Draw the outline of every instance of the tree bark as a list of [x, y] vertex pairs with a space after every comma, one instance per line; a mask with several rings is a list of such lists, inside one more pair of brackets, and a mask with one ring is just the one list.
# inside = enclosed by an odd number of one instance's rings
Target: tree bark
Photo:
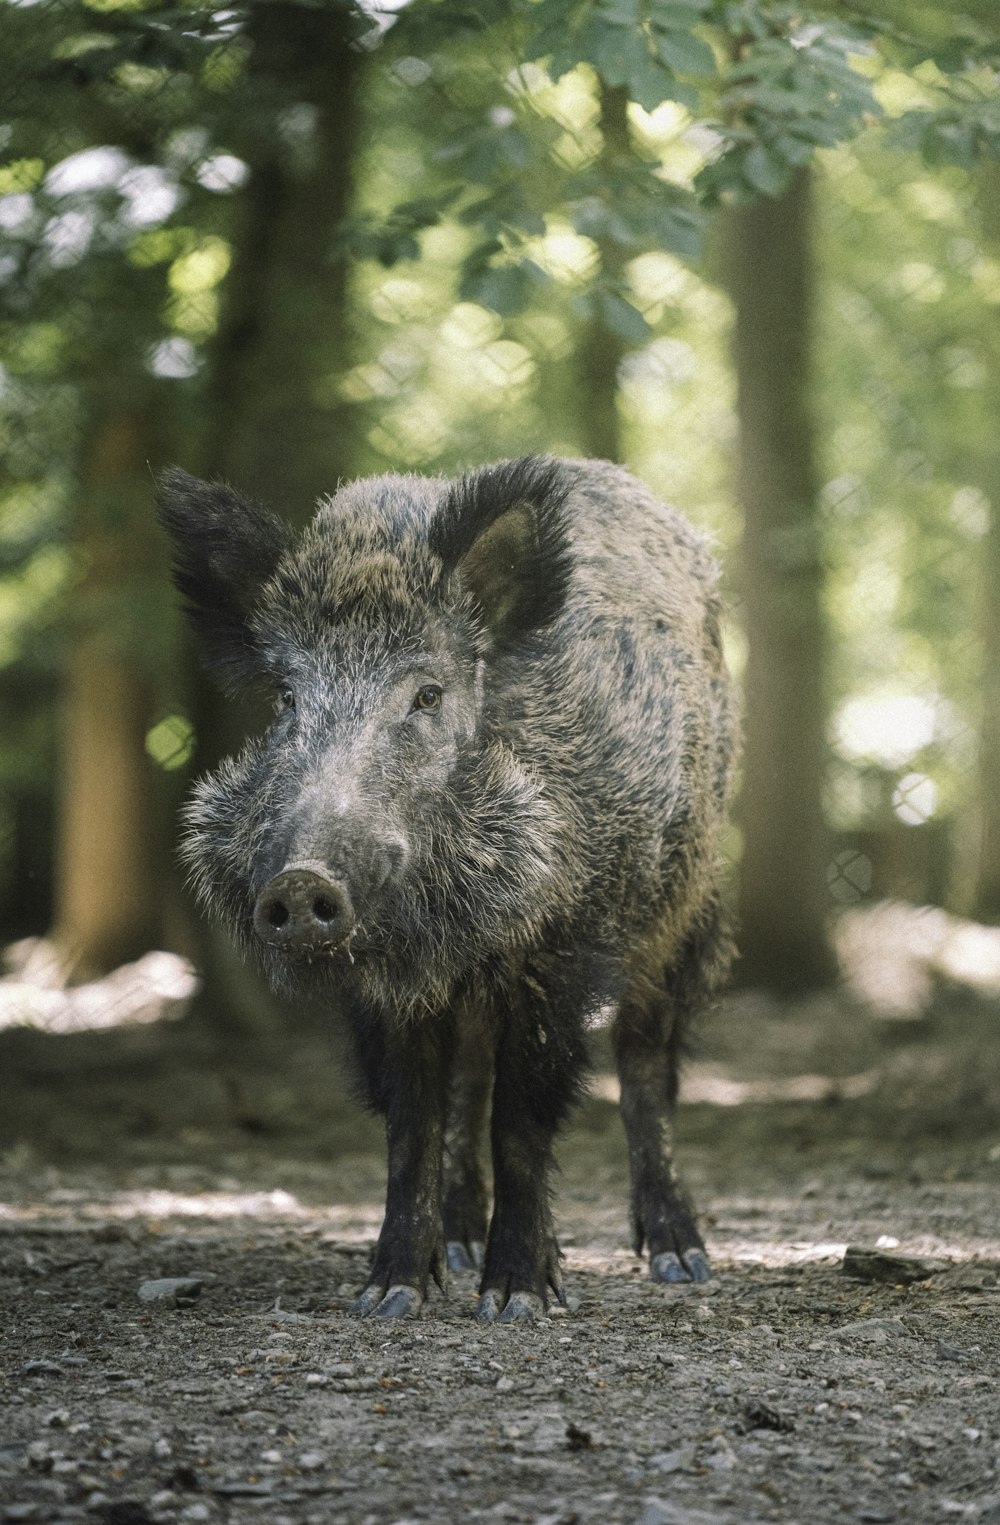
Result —
[[[982, 482], [990, 508], [983, 551], [980, 588], [980, 609], [982, 698], [979, 744], [979, 837], [976, 869], [975, 914], [988, 921], [1000, 921], [1000, 446], [994, 433], [988, 446]], [[979, 170], [982, 225], [987, 246], [1000, 258], [1000, 163], [985, 157]], [[993, 307], [988, 359], [996, 416], [1000, 415], [1000, 316]]]
[[96, 412], [80, 479], [77, 551], [82, 570], [76, 598], [81, 617], [73, 632], [65, 679], [62, 784], [57, 846], [54, 937], [70, 978], [98, 977], [156, 944], [161, 919], [160, 860], [152, 765], [144, 747], [151, 709], [151, 683], [140, 623], [148, 618], [155, 566], [150, 562], [150, 483], [146, 461], [150, 449], [147, 423], [141, 408], [113, 398], [110, 407]]
[[359, 55], [350, 46], [351, 5], [312, 7], [293, 0], [257, 0], [247, 19], [249, 104], [234, 142], [251, 168], [233, 237], [234, 257], [223, 291], [223, 311], [213, 351], [206, 447], [207, 469], [304, 523], [319, 497], [333, 491], [354, 453], [349, 437], [353, 411], [338, 398], [337, 384], [346, 367], [350, 340], [347, 316], [347, 263], [334, 249], [339, 225], [349, 208], [357, 137]]
[[[220, 325], [212, 353], [206, 428], [198, 468], [265, 502], [301, 524], [309, 517], [318, 497], [333, 492], [353, 461], [352, 412], [337, 397], [337, 382], [348, 365], [347, 262], [334, 251], [339, 224], [349, 209], [357, 141], [359, 56], [350, 45], [350, 5], [315, 7], [279, 0], [257, 1], [248, 15], [248, 102], [232, 144], [251, 168], [233, 234], [233, 263], [223, 289]], [[204, 983], [197, 1003], [219, 1033], [274, 1025], [278, 1011], [257, 974], [237, 958], [224, 931], [194, 920], [195, 956]], [[192, 663], [191, 698], [197, 742], [195, 772], [203, 773], [241, 745], [249, 715], [222, 698], [197, 665]]]
[[810, 178], [803, 170], [779, 199], [766, 198], [727, 213], [726, 248], [729, 287], [735, 307], [734, 358], [738, 384], [738, 495], [744, 519], [739, 578], [748, 651], [745, 678], [745, 749], [741, 809], [743, 848], [739, 882], [742, 979], [776, 990], [793, 992], [823, 985], [836, 975], [826, 928], [826, 838], [822, 809], [826, 709], [824, 620], [821, 602], [823, 571], [812, 422], [809, 409], [811, 311]]
[[[623, 339], [609, 328], [595, 312], [582, 326], [577, 346], [577, 361], [580, 387], [579, 402], [585, 452], [591, 457], [618, 462], [622, 459], [621, 422], [618, 407], [618, 375], [627, 347]], [[631, 153], [627, 112], [628, 94], [623, 86], [610, 87], [600, 82], [600, 127], [603, 138], [601, 157], [605, 182], [613, 185], [615, 162]], [[620, 280], [625, 262], [623, 248], [607, 236], [598, 240], [602, 274], [613, 281]]]

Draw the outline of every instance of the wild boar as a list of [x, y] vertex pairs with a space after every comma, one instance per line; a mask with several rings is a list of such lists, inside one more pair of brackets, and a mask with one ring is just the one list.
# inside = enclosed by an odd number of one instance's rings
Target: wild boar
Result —
[[[705, 1248], [672, 1164], [671, 1123], [684, 1030], [724, 975], [730, 945], [719, 893], [719, 845], [735, 752], [735, 709], [721, 650], [716, 567], [701, 536], [623, 469], [602, 462], [530, 457], [471, 471], [458, 480], [388, 475], [340, 487], [297, 537], [280, 518], [234, 493], [173, 470], [163, 479], [159, 510], [176, 550], [175, 575], [211, 665], [229, 689], [262, 682], [274, 695], [274, 724], [197, 785], [186, 815], [185, 855], [201, 902], [262, 965], [277, 992], [325, 999], [347, 1022], [365, 1097], [386, 1119], [389, 1171], [385, 1219], [358, 1312], [413, 1315], [446, 1266], [482, 1265], [478, 1318], [507, 1321], [538, 1316], [563, 1287], [548, 1194], [554, 1136], [585, 1085], [588, 1024], [610, 1012], [630, 1161], [632, 1237], [659, 1282], [707, 1279]], [[491, 1098], [492, 1216], [479, 1148]]]

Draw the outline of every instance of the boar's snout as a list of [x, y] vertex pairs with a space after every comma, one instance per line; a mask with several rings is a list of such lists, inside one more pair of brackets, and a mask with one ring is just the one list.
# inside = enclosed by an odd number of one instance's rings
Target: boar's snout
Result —
[[272, 947], [303, 953], [335, 948], [343, 944], [353, 929], [356, 917], [346, 884], [330, 878], [321, 865], [305, 862], [289, 865], [268, 883], [258, 897], [254, 912], [254, 927], [257, 937]]

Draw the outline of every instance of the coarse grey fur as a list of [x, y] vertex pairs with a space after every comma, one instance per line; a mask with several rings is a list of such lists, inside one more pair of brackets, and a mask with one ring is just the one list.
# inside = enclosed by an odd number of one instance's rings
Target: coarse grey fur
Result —
[[[326, 993], [348, 1010], [371, 1100], [390, 1116], [390, 1205], [365, 1311], [412, 1312], [441, 1259], [434, 1247], [414, 1266], [401, 1218], [440, 1213], [433, 1159], [422, 1168], [423, 1207], [392, 1205], [392, 1118], [398, 1099], [400, 1054], [419, 1070], [436, 1043], [461, 1094], [464, 1080], [448, 1056], [479, 1045], [495, 1062], [494, 1153], [497, 1199], [483, 1284], [482, 1316], [525, 1316], [559, 1279], [544, 1196], [548, 1141], [579, 1086], [586, 1021], [597, 1008], [612, 1006], [632, 1167], [634, 1242], [646, 1241], [659, 1279], [703, 1279], [702, 1246], [674, 1177], [668, 1133], [683, 1026], [724, 975], [730, 949], [719, 898], [719, 846], [736, 746], [736, 712], [722, 657], [716, 565], [703, 538], [624, 469], [602, 462], [527, 459], [471, 473], [461, 481], [389, 476], [349, 484], [324, 503], [300, 539], [286, 539], [266, 515], [249, 560], [267, 571], [231, 596], [220, 635], [215, 606], [235, 575], [204, 529], [196, 554], [190, 550], [201, 494], [222, 493], [176, 473], [165, 483], [163, 517], [181, 549], [179, 579], [229, 680], [256, 673], [285, 694], [286, 707], [270, 731], [198, 784], [186, 815], [185, 855], [204, 906], [260, 957], [277, 990]], [[262, 892], [290, 863], [332, 876], [350, 908], [350, 933], [298, 957], [253, 935]], [[525, 1107], [539, 1133], [541, 1186], [513, 1140]], [[449, 1165], [459, 1219], [479, 1190], [469, 1157]], [[533, 1198], [528, 1228], [500, 1199], [500, 1180]], [[444, 692], [433, 718], [406, 708], [420, 684]], [[444, 1149], [444, 1122], [424, 1118], [431, 1155]], [[465, 1250], [485, 1230], [458, 1228]], [[486, 1095], [481, 1076], [463, 1094]]]

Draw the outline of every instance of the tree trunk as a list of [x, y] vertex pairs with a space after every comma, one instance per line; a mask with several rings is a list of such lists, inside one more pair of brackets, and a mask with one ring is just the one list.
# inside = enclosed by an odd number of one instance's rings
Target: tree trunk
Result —
[[63, 785], [56, 856], [55, 938], [71, 978], [98, 976], [155, 945], [160, 923], [159, 863], [152, 765], [144, 747], [151, 706], [149, 662], [140, 625], [148, 618], [152, 594], [150, 484], [146, 460], [150, 450], [145, 418], [140, 410], [113, 402], [91, 429], [92, 445], [81, 472], [77, 554], [83, 571], [76, 595], [82, 618], [72, 634], [64, 697]]
[[826, 930], [826, 840], [822, 812], [826, 709], [821, 545], [812, 426], [809, 409], [811, 293], [809, 175], [801, 170], [786, 193], [727, 213], [726, 245], [729, 285], [735, 308], [734, 356], [738, 385], [738, 495], [744, 518], [739, 580], [748, 650], [745, 678], [745, 749], [741, 808], [743, 847], [739, 885], [742, 979], [776, 990], [793, 991], [820, 986], [835, 977], [835, 965]]
[[[579, 413], [585, 452], [591, 457], [618, 462], [622, 459], [621, 424], [618, 408], [618, 375], [627, 347], [623, 339], [614, 333], [595, 312], [582, 325], [577, 345], [577, 361], [579, 377]], [[600, 82], [600, 126], [603, 138], [601, 157], [606, 184], [614, 184], [614, 163], [630, 153], [630, 137], [627, 114], [628, 92], [623, 86], [610, 87]], [[598, 240], [602, 275], [613, 282], [620, 280], [625, 262], [622, 247], [607, 236]]]
[[[316, 7], [270, 0], [252, 6], [248, 22], [250, 95], [261, 108], [247, 114], [233, 144], [251, 168], [234, 232], [234, 262], [225, 282], [220, 327], [212, 354], [206, 430], [198, 469], [220, 478], [302, 523], [309, 517], [318, 497], [333, 492], [352, 464], [351, 412], [337, 397], [337, 383], [346, 368], [350, 340], [346, 312], [347, 263], [333, 252], [339, 224], [349, 209], [357, 133], [359, 55], [349, 46], [349, 6]], [[223, 930], [195, 920], [195, 954], [203, 982], [198, 1004], [219, 1033], [273, 1025], [277, 1011], [255, 971], [237, 958]], [[197, 666], [191, 677], [193, 718], [197, 737], [196, 772], [204, 772], [241, 745], [248, 715], [222, 698]], [[295, 142], [281, 139], [281, 123], [297, 123]]]
[[251, 169], [234, 236], [234, 259], [223, 292], [223, 312], [213, 352], [206, 447], [207, 469], [304, 523], [318, 498], [333, 491], [354, 454], [349, 437], [352, 415], [336, 391], [349, 351], [346, 260], [334, 252], [338, 228], [349, 207], [357, 136], [359, 55], [350, 47], [351, 6], [310, 7], [295, 0], [257, 0], [248, 17], [248, 82], [261, 110], [248, 112], [235, 142]]
[[[975, 901], [976, 913], [985, 920], [1000, 921], [1000, 446], [994, 433], [987, 447], [983, 485], [990, 506], [981, 568], [980, 603], [982, 698], [979, 747], [979, 839], [976, 870]], [[1000, 163], [985, 157], [979, 171], [983, 230], [988, 248], [1000, 260]], [[993, 416], [1000, 416], [1000, 318], [996, 308], [991, 309], [992, 325], [990, 363], [991, 386], [996, 404]]]

